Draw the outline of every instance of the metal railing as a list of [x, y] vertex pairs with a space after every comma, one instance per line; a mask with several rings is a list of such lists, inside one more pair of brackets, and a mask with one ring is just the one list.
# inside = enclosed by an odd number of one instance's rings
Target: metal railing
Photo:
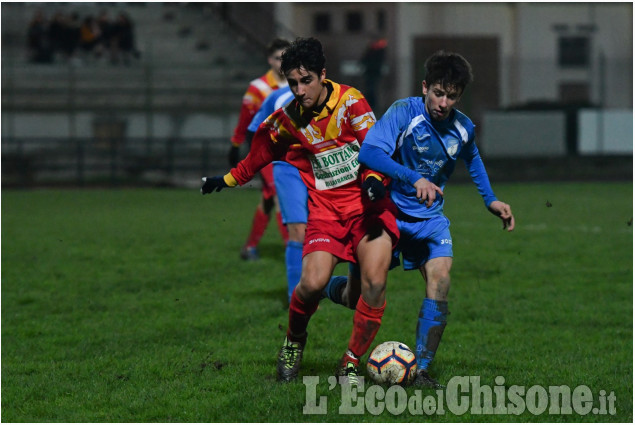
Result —
[[188, 186], [198, 184], [202, 176], [224, 173], [229, 168], [227, 157], [229, 144], [226, 138], [151, 138], [16, 138], [2, 138], [2, 187], [30, 187], [42, 185], [106, 185], [110, 186], [125, 185], [155, 185]]

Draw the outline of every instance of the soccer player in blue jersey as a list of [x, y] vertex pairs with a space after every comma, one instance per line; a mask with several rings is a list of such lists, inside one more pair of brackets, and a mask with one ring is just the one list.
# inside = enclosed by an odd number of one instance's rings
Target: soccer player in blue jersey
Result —
[[416, 353], [418, 370], [414, 385], [435, 388], [443, 388], [427, 371], [434, 357], [447, 322], [450, 273], [453, 258], [450, 222], [443, 212], [444, 201], [443, 190], [459, 158], [464, 161], [474, 182], [488, 209], [502, 220], [504, 230], [513, 231], [515, 223], [510, 206], [496, 198], [475, 142], [474, 124], [468, 117], [455, 108], [468, 84], [472, 81], [471, 65], [459, 54], [440, 51], [428, 58], [425, 64], [425, 77], [422, 83], [423, 97], [410, 97], [396, 101], [368, 133], [360, 150], [359, 161], [369, 168], [392, 178], [390, 185], [391, 198], [399, 210], [397, 221], [401, 236], [393, 257], [395, 267], [399, 262], [399, 255], [403, 256], [403, 270], [420, 270], [426, 285], [426, 294], [420, 309], [416, 332]]

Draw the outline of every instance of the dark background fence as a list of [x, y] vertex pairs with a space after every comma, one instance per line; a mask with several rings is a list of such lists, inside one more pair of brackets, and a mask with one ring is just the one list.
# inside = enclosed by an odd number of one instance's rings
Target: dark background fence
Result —
[[[2, 186], [6, 188], [18, 187], [22, 188], [50, 186], [121, 186], [125, 185], [161, 187], [197, 187], [203, 176], [223, 174], [230, 170], [227, 158], [229, 142], [224, 138], [33, 138], [2, 138]], [[633, 161], [631, 157], [620, 155], [604, 155], [600, 156], [575, 156], [552, 158], [522, 158], [486, 159], [486, 167], [493, 182], [537, 181], [627, 181], [633, 179]], [[463, 165], [459, 164], [452, 178], [454, 182], [468, 182], [470, 177]], [[242, 153], [246, 155], [246, 147], [242, 147]], [[258, 186], [258, 179], [254, 179], [254, 184]]]
[[36, 138], [30, 139], [20, 138], [12, 139], [3, 137], [2, 146], [2, 187], [24, 187], [66, 185], [86, 186], [93, 185], [110, 185], [190, 186], [199, 184], [201, 177], [226, 172], [229, 168], [227, 161], [228, 141], [223, 138], [188, 138], [184, 139], [164, 138], [127, 138], [123, 139], [93, 138]]

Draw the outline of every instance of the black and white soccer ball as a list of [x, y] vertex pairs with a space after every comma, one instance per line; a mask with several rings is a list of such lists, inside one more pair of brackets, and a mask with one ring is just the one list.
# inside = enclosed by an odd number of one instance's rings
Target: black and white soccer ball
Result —
[[367, 371], [372, 380], [377, 383], [390, 385], [394, 384], [405, 385], [411, 384], [415, 377], [417, 367], [415, 354], [412, 351], [406, 344], [395, 341], [387, 341], [376, 346], [370, 354], [367, 363]]

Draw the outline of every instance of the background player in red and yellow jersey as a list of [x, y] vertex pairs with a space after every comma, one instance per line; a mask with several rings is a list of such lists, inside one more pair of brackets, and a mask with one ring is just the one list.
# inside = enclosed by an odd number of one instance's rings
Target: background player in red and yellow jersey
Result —
[[203, 194], [247, 183], [264, 165], [283, 158], [298, 169], [309, 193], [309, 213], [304, 246], [301, 278], [292, 295], [289, 310], [289, 324], [285, 340], [278, 356], [277, 374], [280, 381], [291, 381], [297, 377], [307, 337], [307, 327], [337, 263], [346, 261], [358, 264], [361, 272], [360, 279], [347, 285], [349, 306], [354, 306], [353, 328], [346, 352], [343, 356], [337, 373], [353, 382], [359, 374], [359, 359], [369, 348], [380, 326], [385, 306], [385, 285], [392, 252], [399, 235], [394, 214], [396, 210], [394, 204], [386, 197], [381, 175], [361, 170], [357, 158], [360, 146], [368, 130], [375, 122], [374, 114], [362, 94], [357, 89], [326, 80], [325, 60], [320, 42], [314, 38], [298, 39], [283, 53], [282, 68], [295, 99], [271, 115], [260, 125], [253, 138], [251, 151], [245, 159], [224, 176], [205, 178], [201, 190]]
[[[249, 86], [243, 97], [239, 118], [231, 139], [231, 146], [229, 154], [229, 160], [231, 167], [236, 166], [239, 160], [239, 148], [246, 140], [247, 129], [253, 118], [268, 95], [275, 90], [288, 84], [280, 71], [281, 55], [284, 49], [290, 45], [289, 41], [282, 39], [275, 39], [267, 46], [267, 59], [271, 69], [260, 77], [251, 81]], [[241, 251], [241, 257], [246, 260], [258, 260], [257, 246], [265, 231], [270, 220], [270, 216], [275, 207], [278, 226], [285, 243], [288, 239], [288, 231], [282, 222], [282, 218], [277, 205], [276, 192], [273, 177], [273, 165], [268, 165], [260, 171], [262, 182], [262, 195], [253, 218], [251, 229], [246, 242]]]

